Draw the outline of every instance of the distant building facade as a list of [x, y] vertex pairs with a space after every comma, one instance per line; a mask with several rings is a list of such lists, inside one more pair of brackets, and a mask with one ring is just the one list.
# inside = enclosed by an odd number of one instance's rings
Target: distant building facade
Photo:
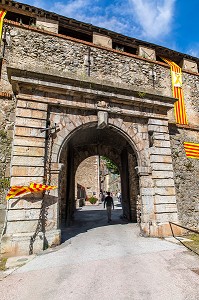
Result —
[[[77, 201], [81, 200], [79, 199], [83, 199], [85, 200], [93, 196], [97, 198], [99, 200], [100, 187], [99, 180], [99, 160], [98, 156], [91, 156], [86, 159], [82, 162], [80, 164], [76, 172], [75, 177], [75, 181], [76, 193], [75, 193]], [[78, 202], [77, 205], [78, 207]]]

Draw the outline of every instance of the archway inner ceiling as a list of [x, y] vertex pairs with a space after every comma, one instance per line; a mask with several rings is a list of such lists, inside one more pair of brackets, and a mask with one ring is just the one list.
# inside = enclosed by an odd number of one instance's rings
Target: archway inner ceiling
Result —
[[90, 147], [91, 148], [95, 149], [93, 155], [99, 154], [100, 155], [104, 155], [104, 150], [106, 147], [113, 150], [115, 153], [116, 151], [119, 156], [123, 150], [124, 149], [128, 149], [128, 152], [134, 153], [133, 149], [130, 146], [128, 142], [123, 135], [119, 133], [112, 127], [107, 127], [103, 129], [97, 129], [97, 128], [96, 124], [95, 126], [82, 129], [78, 130], [71, 138], [68, 144], [69, 147], [73, 149], [76, 152], [88, 151]]

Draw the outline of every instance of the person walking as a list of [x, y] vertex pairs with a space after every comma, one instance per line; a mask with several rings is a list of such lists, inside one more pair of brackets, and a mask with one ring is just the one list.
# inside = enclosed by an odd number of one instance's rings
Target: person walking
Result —
[[110, 223], [111, 219], [111, 213], [112, 207], [114, 210], [114, 203], [113, 199], [110, 195], [110, 192], [107, 192], [107, 195], [104, 201], [104, 209], [106, 205], [108, 219], [108, 223]]

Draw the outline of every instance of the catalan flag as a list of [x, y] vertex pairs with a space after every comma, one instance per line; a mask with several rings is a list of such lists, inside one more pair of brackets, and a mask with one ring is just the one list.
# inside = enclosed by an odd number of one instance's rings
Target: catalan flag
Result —
[[23, 186], [12, 186], [6, 197], [7, 200], [11, 198], [17, 197], [23, 194], [30, 192], [31, 191], [27, 188], [29, 187]]
[[28, 186], [12, 186], [6, 197], [6, 200], [20, 196], [25, 194], [28, 193], [42, 192], [45, 191], [55, 189], [58, 187], [56, 186], [44, 185], [42, 184], [32, 183]]
[[199, 144], [194, 143], [184, 142], [184, 147], [186, 154], [186, 155], [188, 158], [192, 158], [199, 159]]
[[44, 184], [31, 183], [30, 186], [30, 190], [31, 188], [34, 192], [39, 191], [37, 192], [43, 191], [55, 189], [57, 188], [57, 186], [43, 185]]
[[173, 96], [179, 100], [175, 102], [174, 107], [176, 122], [176, 123], [184, 125], [188, 124], [186, 112], [185, 107], [183, 90], [182, 89], [182, 73], [181, 69], [177, 64], [166, 58], [161, 57], [166, 63], [170, 65], [171, 69], [172, 84]]
[[0, 9], [0, 39], [1, 41], [2, 31], [4, 18], [6, 14], [6, 11], [2, 9]]

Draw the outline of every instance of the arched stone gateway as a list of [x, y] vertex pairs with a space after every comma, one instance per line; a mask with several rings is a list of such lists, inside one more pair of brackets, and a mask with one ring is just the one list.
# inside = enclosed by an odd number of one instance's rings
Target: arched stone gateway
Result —
[[169, 221], [178, 222], [169, 135], [168, 128], [167, 111], [173, 107], [174, 99], [160, 95], [149, 93], [142, 93], [130, 86], [117, 87], [108, 82], [101, 84], [84, 80], [27, 72], [21, 70], [9, 69], [11, 83], [16, 93], [17, 100], [15, 133], [13, 145], [13, 155], [11, 169], [11, 185], [26, 185], [32, 182], [56, 184], [58, 189], [45, 194], [42, 201], [42, 194], [26, 195], [19, 199], [10, 200], [8, 204], [7, 223], [2, 240], [2, 252], [19, 254], [37, 252], [45, 247], [59, 244], [61, 223], [70, 221], [74, 208], [74, 182], [75, 172], [79, 164], [86, 158], [93, 155], [104, 155], [113, 160], [119, 167], [122, 180], [122, 190], [124, 202], [123, 209], [129, 220], [136, 221], [136, 202], [139, 198], [141, 206], [141, 230], [145, 235], [154, 236], [163, 236], [170, 235]]
[[[122, 204], [123, 206], [123, 212], [129, 221], [137, 221], [136, 206], [139, 191], [138, 184], [139, 186], [137, 171], [136, 173], [137, 160], [133, 149], [126, 138], [122, 135], [120, 130], [110, 124], [110, 125], [103, 129], [98, 129], [97, 123], [93, 122], [92, 124], [88, 123], [87, 126], [81, 126], [81, 129], [76, 129], [70, 138], [65, 142], [59, 157], [60, 162], [63, 163], [63, 174], [61, 178], [60, 187], [62, 193], [60, 201], [61, 206], [60, 208], [62, 224], [69, 223], [74, 211], [75, 189], [75, 174], [78, 167], [81, 162], [90, 156], [97, 155], [109, 157], [113, 161], [115, 162], [119, 169], [121, 175], [121, 179], [123, 200]], [[69, 187], [67, 189], [67, 182]], [[87, 174], [83, 175], [87, 177]]]

